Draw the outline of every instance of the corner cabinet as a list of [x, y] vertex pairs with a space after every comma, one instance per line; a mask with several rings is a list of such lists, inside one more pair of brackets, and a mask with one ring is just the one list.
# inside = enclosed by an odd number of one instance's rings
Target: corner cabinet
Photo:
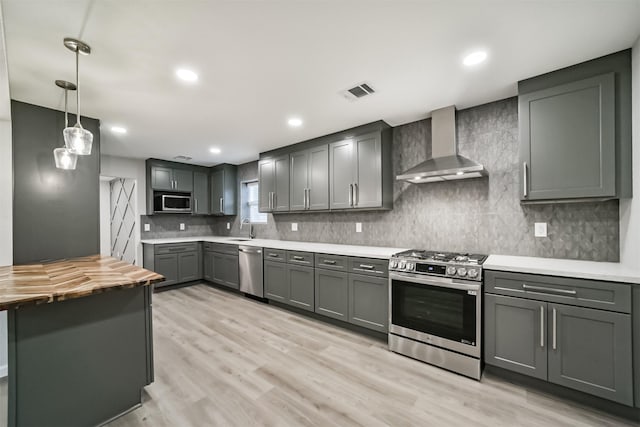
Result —
[[228, 164], [222, 164], [212, 168], [210, 174], [210, 187], [211, 193], [210, 208], [210, 213], [214, 215], [237, 215], [237, 190], [238, 186], [237, 177], [237, 166]]
[[485, 321], [484, 330], [485, 338], [484, 355], [485, 363], [633, 407], [632, 347], [631, 286], [624, 284], [504, 272], [485, 271], [485, 296], [484, 303]]
[[165, 277], [165, 281], [156, 285], [156, 287], [162, 287], [199, 280], [203, 277], [202, 268], [202, 251], [201, 244], [197, 242], [192, 243], [170, 244], [152, 245], [154, 244], [143, 244], [143, 264], [144, 268], [158, 273]]
[[628, 159], [631, 148], [631, 108], [628, 93], [630, 89], [630, 72], [629, 51], [615, 54], [520, 82], [518, 88], [520, 147], [520, 199], [524, 202], [567, 201], [609, 199], [631, 196], [631, 166]]
[[271, 158], [261, 159], [258, 163], [259, 191], [259, 212], [286, 212], [290, 210], [289, 201], [289, 154]]

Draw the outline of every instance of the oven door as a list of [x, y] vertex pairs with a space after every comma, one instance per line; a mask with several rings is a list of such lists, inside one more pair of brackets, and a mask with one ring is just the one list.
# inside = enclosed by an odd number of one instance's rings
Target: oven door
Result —
[[390, 288], [389, 313], [390, 333], [402, 336], [479, 358], [481, 354], [481, 284], [447, 278], [419, 276], [395, 272], [390, 274]]

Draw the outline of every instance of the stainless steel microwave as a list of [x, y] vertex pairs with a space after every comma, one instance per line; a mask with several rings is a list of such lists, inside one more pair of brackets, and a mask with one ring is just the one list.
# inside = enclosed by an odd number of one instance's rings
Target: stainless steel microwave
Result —
[[159, 213], [192, 213], [191, 201], [191, 197], [190, 193], [160, 192], [156, 192], [154, 195], [154, 212]]

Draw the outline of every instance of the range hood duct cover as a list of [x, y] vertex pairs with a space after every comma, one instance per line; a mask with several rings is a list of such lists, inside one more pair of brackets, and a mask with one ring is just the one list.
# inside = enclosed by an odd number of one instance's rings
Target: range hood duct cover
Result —
[[475, 178], [486, 176], [487, 172], [483, 165], [458, 154], [455, 123], [455, 106], [450, 106], [432, 111], [432, 157], [416, 166], [397, 176], [396, 180], [403, 180], [413, 183], [421, 183]]

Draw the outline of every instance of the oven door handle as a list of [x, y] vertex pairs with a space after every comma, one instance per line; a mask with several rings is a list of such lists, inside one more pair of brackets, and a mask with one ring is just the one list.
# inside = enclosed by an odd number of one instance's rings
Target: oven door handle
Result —
[[394, 272], [389, 274], [390, 281], [397, 280], [424, 285], [463, 290], [474, 291], [481, 291], [481, 283], [463, 283], [455, 282], [449, 278], [443, 278], [434, 276], [424, 277], [416, 277], [416, 275], [396, 272]]

